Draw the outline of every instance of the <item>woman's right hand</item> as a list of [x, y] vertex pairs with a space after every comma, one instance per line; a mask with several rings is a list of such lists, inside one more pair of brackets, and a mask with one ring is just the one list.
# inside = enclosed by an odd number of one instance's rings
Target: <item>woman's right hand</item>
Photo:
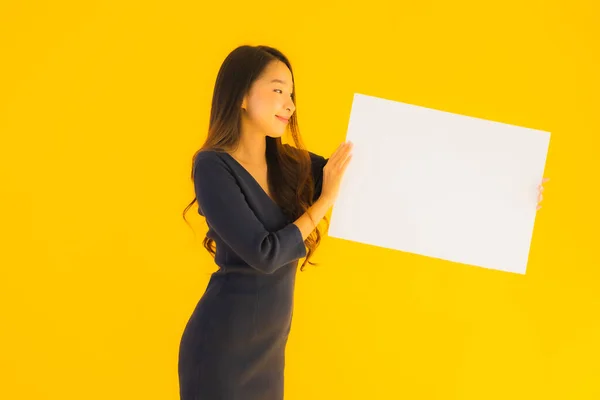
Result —
[[338, 147], [330, 157], [323, 170], [323, 182], [322, 186], [321, 197], [328, 201], [332, 206], [337, 199], [341, 182], [352, 157], [353, 142], [344, 142]]

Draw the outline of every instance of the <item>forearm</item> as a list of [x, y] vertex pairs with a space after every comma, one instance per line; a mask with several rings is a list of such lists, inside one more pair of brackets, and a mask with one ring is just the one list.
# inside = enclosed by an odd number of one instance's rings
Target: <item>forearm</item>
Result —
[[303, 241], [307, 238], [325, 216], [330, 208], [333, 206], [333, 202], [328, 199], [321, 196], [304, 214], [297, 219], [294, 223], [299, 229], [302, 234]]

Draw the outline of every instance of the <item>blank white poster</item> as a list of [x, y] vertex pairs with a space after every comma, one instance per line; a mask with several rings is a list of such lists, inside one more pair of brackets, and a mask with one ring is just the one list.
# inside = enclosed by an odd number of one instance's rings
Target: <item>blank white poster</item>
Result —
[[355, 93], [346, 138], [354, 143], [353, 157], [340, 188], [339, 196], [332, 212], [329, 236], [479, 267], [524, 274], [526, 270], [536, 213], [538, 185], [542, 182], [550, 138], [550, 132], [531, 129]]

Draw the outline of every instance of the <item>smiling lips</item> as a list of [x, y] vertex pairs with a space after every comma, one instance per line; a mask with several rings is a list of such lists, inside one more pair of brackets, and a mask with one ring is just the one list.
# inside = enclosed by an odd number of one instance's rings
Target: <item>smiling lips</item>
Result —
[[277, 115], [275, 116], [281, 121], [286, 123], [290, 120], [288, 118], [284, 118]]

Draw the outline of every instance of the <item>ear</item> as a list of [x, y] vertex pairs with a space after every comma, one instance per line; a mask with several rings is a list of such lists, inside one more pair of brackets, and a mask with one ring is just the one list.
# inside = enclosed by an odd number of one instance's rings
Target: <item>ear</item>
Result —
[[245, 112], [247, 108], [247, 96], [244, 96], [243, 100], [242, 101], [241, 107]]

